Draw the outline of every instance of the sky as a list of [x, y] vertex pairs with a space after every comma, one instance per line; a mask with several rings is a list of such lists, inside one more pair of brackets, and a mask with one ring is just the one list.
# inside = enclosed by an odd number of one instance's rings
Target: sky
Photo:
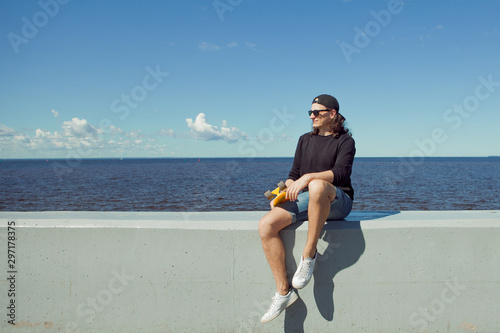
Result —
[[430, 0], [322, 0], [300, 1], [215, 0], [173, 1], [50, 0], [28, 1], [5, 0], [0, 5], [0, 158], [65, 158], [144, 157], [293, 157], [298, 137], [312, 129], [307, 113], [315, 96], [326, 93], [339, 99], [341, 113], [356, 143], [357, 157], [405, 157], [417, 159], [428, 156], [500, 156], [500, 49], [499, 22], [500, 1]]

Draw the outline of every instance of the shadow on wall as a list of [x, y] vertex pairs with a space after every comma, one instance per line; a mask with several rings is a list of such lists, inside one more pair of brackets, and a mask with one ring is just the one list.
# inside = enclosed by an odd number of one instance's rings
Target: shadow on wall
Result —
[[[397, 211], [392, 212], [357, 212], [348, 216], [347, 220], [335, 221], [327, 221], [319, 240], [317, 262], [311, 283], [314, 289], [314, 296], [318, 310], [326, 320], [333, 321], [335, 309], [333, 292], [335, 287], [333, 280], [338, 272], [355, 264], [364, 252], [365, 248], [365, 242], [360, 225], [360, 221], [372, 220], [400, 213]], [[284, 332], [303, 332], [305, 320], [307, 316], [307, 306], [300, 297], [294, 304], [285, 311]], [[283, 230], [282, 233], [287, 233], [285, 244], [287, 272], [290, 282], [297, 267], [297, 261], [292, 254], [295, 244], [295, 230], [301, 225], [298, 223]], [[306, 244], [296, 244], [301, 247]]]

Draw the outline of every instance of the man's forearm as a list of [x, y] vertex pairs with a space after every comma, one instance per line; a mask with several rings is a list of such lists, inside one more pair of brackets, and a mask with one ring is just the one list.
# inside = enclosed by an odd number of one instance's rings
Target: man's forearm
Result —
[[[308, 183], [314, 179], [321, 179], [326, 181], [332, 183], [334, 179], [334, 175], [332, 171], [331, 170], [328, 170], [321, 172], [304, 174], [301, 178], [300, 178], [296, 180], [298, 181], [300, 180], [306, 183], [306, 187]], [[287, 179], [284, 184], [288, 187], [290, 187], [295, 181], [291, 179]]]
[[314, 173], [310, 173], [306, 174], [301, 177], [302, 178], [306, 179], [308, 183], [314, 179], [319, 179], [324, 180], [328, 182], [332, 183], [334, 179], [334, 175], [332, 171], [331, 170], [327, 170], [325, 171]]
[[306, 174], [301, 177], [295, 181], [289, 178], [286, 182], [287, 188], [288, 186], [287, 193], [287, 198], [293, 201], [297, 199], [300, 191], [307, 187], [310, 182], [315, 179], [320, 179], [331, 183], [334, 176], [332, 170], [328, 170], [322, 172]]

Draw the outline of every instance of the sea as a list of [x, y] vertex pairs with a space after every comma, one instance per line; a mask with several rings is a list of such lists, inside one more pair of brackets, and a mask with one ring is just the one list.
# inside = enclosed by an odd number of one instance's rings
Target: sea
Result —
[[[279, 181], [286, 180], [293, 162], [292, 158], [110, 158], [106, 159], [44, 159], [0, 160], [0, 211], [156, 211], [174, 212], [221, 211], [264, 211], [269, 209], [269, 203], [263, 194], [267, 190], [273, 190]], [[360, 157], [355, 159], [351, 179], [355, 193], [353, 210], [360, 211], [455, 210], [500, 210], [500, 157], [452, 157], [370, 158]]]

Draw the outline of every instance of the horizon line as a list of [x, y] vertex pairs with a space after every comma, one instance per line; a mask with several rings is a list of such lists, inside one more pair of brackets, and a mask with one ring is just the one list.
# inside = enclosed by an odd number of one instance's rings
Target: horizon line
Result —
[[[211, 157], [194, 157], [189, 157], [93, 157], [79, 158], [57, 157], [35, 157], [13, 158], [1, 158], [0, 156], [0, 161], [5, 160], [85, 160], [114, 159], [122, 160], [127, 159], [261, 159], [284, 158], [293, 159], [293, 156], [280, 156], [268, 157], [264, 156], [256, 157], [225, 157], [221, 156]], [[423, 156], [418, 158], [463, 158], [500, 158], [500, 155], [490, 155], [486, 156]], [[409, 159], [413, 159], [416, 157], [408, 156], [355, 156], [354, 159], [361, 158], [388, 158]]]

